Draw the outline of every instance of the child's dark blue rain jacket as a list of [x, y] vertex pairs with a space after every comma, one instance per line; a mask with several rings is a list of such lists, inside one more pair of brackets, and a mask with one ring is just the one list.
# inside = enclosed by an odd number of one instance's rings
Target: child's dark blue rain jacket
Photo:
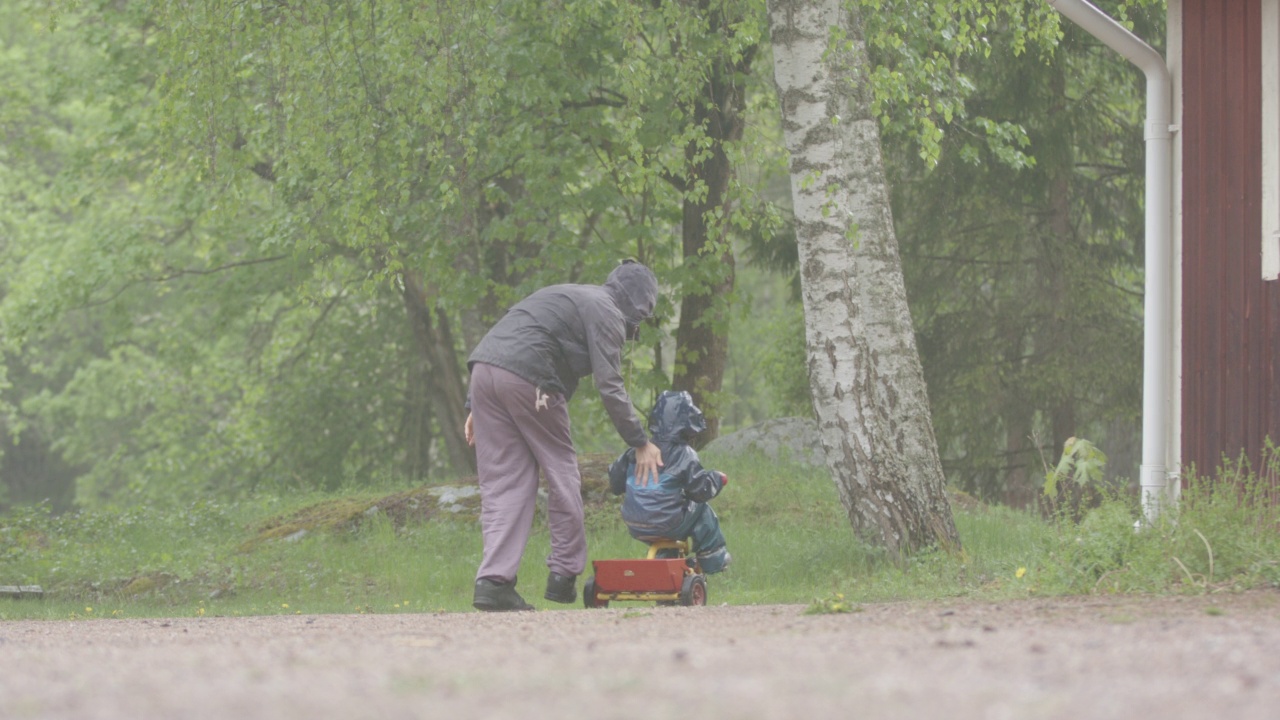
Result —
[[687, 442], [705, 428], [705, 420], [687, 392], [668, 391], [661, 394], [649, 418], [652, 441], [660, 447], [664, 464], [658, 482], [640, 486], [635, 475], [635, 449], [629, 449], [609, 467], [610, 489], [615, 494], [626, 494], [621, 510], [623, 518], [636, 537], [648, 535], [663, 536], [679, 527], [695, 503], [705, 503], [720, 493], [724, 483], [722, 473], [702, 468], [696, 452]]

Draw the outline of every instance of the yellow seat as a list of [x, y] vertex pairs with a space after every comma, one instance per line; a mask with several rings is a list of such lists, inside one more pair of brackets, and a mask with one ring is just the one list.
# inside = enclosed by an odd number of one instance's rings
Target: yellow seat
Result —
[[647, 557], [649, 559], [655, 559], [659, 551], [672, 549], [680, 551], [681, 556], [688, 555], [689, 543], [686, 541], [678, 541], [666, 539], [661, 539], [650, 542]]

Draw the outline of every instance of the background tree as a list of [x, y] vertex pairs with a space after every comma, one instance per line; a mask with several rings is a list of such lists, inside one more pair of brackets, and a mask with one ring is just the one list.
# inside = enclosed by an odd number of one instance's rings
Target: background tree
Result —
[[[85, 64], [66, 69], [62, 90], [78, 102], [91, 95], [123, 119], [105, 133], [77, 135], [67, 149], [86, 161], [50, 172], [50, 186], [68, 188], [67, 204], [91, 197], [97, 212], [59, 213], [44, 199], [41, 231], [52, 237], [14, 255], [22, 281], [5, 300], [5, 321], [16, 351], [42, 356], [75, 316], [96, 327], [111, 316], [113, 332], [87, 337], [81, 357], [66, 355], [60, 379], [45, 371], [30, 402], [15, 398], [31, 439], [38, 424], [55, 434], [58, 454], [93, 462], [81, 498], [110, 497], [128, 486], [233, 492], [265, 483], [327, 487], [393, 473], [414, 477], [467, 466], [468, 453], [460, 438], [464, 354], [498, 313], [519, 296], [550, 282], [599, 282], [621, 257], [639, 256], [672, 282], [663, 317], [687, 286], [704, 292], [729, 280], [731, 237], [744, 226], [772, 220], [758, 199], [735, 183], [729, 161], [742, 157], [741, 119], [734, 117], [761, 32], [734, 6], [583, 3], [551, 14], [539, 3], [508, 3], [496, 14], [462, 3], [423, 8], [351, 2], [304, 6], [90, 1], [53, 17], [28, 4], [18, 14], [24, 24], [56, 18], [58, 40], [85, 53]], [[713, 303], [679, 317], [691, 336], [723, 351], [731, 293], [716, 292]], [[662, 326], [647, 331], [653, 357], [636, 363], [641, 386], [670, 387]], [[681, 227], [701, 236], [685, 263]], [[88, 182], [112, 189], [75, 195]], [[605, 422], [586, 407], [588, 428]]]
[[804, 301], [810, 384], [828, 464], [856, 532], [899, 558], [927, 545], [959, 545], [929, 418], [928, 399], [912, 333], [880, 155], [878, 121], [872, 111], [869, 68], [858, 10], [835, 0], [776, 0], [770, 3], [771, 35], [787, 145], [792, 157], [792, 184]]
[[[1009, 3], [1006, 13], [1020, 13], [1025, 20], [985, 24], [985, 52], [957, 54], [953, 66], [965, 93], [962, 105], [953, 105], [933, 155], [925, 154], [910, 125], [889, 121], [885, 138], [898, 232], [943, 463], [951, 482], [986, 498], [1025, 507], [1037, 500], [1045, 457], [1052, 463], [1072, 435], [1105, 439], [1114, 471], [1133, 474], [1123, 450], [1135, 446], [1140, 397], [1142, 258], [1143, 78], [1074, 25], [1035, 15], [1044, 3]], [[892, 23], [898, 12], [876, 15], [878, 41], [873, 54], [884, 78], [892, 71], [910, 75], [923, 57], [948, 52], [943, 33]], [[1101, 2], [1107, 13], [1131, 22], [1142, 37], [1163, 38], [1163, 3]]]
[[[402, 300], [392, 284], [369, 284], [370, 266], [358, 253], [334, 254], [325, 265], [312, 262], [313, 248], [296, 248], [289, 228], [303, 219], [283, 211], [275, 166], [256, 164], [243, 173], [218, 172], [217, 159], [174, 141], [172, 125], [157, 110], [155, 82], [163, 73], [154, 16], [143, 5], [102, 3], [64, 14], [54, 41], [68, 60], [53, 66], [50, 102], [90, 110], [85, 122], [68, 125], [58, 149], [63, 153], [48, 175], [15, 282], [4, 300], [5, 335], [39, 368], [45, 387], [22, 388], [28, 399], [16, 398], [33, 430], [47, 429], [62, 457], [91, 465], [79, 482], [81, 500], [128, 496], [125, 491], [173, 496], [240, 491], [264, 483], [326, 488], [412, 464], [403, 392], [414, 358], [408, 324], [389, 324]], [[81, 349], [79, 354], [51, 352], [60, 338]], [[42, 17], [33, 11], [20, 17], [28, 25]]]
[[[608, 180], [616, 184], [611, 206], [627, 208], [628, 226], [613, 231], [636, 239], [639, 258], [658, 268], [660, 277], [671, 285], [679, 310], [660, 308], [660, 316], [676, 321], [674, 359], [668, 369], [660, 351], [653, 359], [651, 385], [658, 389], [672, 386], [690, 391], [709, 416], [704, 441], [717, 436], [735, 293], [736, 245], [745, 235], [774, 232], [782, 222], [771, 201], [739, 176], [740, 167], [769, 167], [758, 159], [768, 149], [746, 132], [748, 111], [758, 114], [772, 102], [772, 94], [763, 92], [757, 66], [764, 34], [763, 2], [715, 2], [696, 0], [672, 3], [583, 4], [559, 14], [557, 32], [541, 31], [534, 20], [527, 31], [532, 43], [550, 37], [572, 67], [583, 56], [593, 58], [586, 66], [596, 74], [578, 81], [583, 86], [596, 88], [592, 96], [566, 100], [561, 113], [588, 111], [597, 131], [578, 135], [604, 162]], [[677, 246], [652, 231], [654, 221], [679, 234]], [[535, 18], [544, 15], [545, 7], [536, 3]]]
[[[797, 252], [775, 178], [782, 160], [775, 95], [758, 70], [769, 58], [761, 2], [617, 2], [394, 5], [348, 0], [318, 5], [94, 0], [67, 4], [20, 0], [5, 6], [0, 61], [9, 78], [0, 112], [0, 227], [7, 447], [0, 474], [15, 496], [94, 502], [242, 493], [261, 486], [318, 487], [459, 472], [471, 461], [459, 434], [466, 351], [509, 303], [544, 283], [600, 281], [622, 256], [654, 265], [666, 286], [659, 317], [626, 362], [633, 396], [674, 385], [693, 389], [710, 411], [736, 424], [807, 410], [800, 311], [770, 268]], [[1056, 16], [1039, 2], [868, 0], [871, 106], [882, 130], [926, 376], [932, 380], [945, 468], [972, 489], [999, 488], [1000, 459], [1027, 430], [1047, 444], [1061, 429], [1124, 421], [1115, 399], [1123, 364], [1063, 360], [1077, 344], [1096, 344], [1089, 323], [1134, 322], [1102, 292], [1079, 296], [1102, 282], [1127, 290], [1137, 282], [1123, 240], [1132, 184], [1119, 169], [1130, 141], [1128, 98], [1103, 55], [1083, 51], [1062, 62], [1067, 111], [1041, 117], [1019, 103], [1050, 94], [1043, 53], [1018, 54], [1057, 42]], [[1028, 189], [1051, 186], [1034, 174], [1069, 155], [1091, 158], [1053, 176], [1067, 191], [1074, 246], [1055, 239]], [[1075, 78], [1107, 122], [1070, 121], [1090, 154], [1042, 149], [1077, 103]], [[585, 392], [571, 407], [584, 450], [617, 450], [604, 414]], [[1013, 265], [943, 268], [939, 259], [998, 254], [1041, 232], [1046, 240]], [[1006, 348], [1003, 395], [978, 382], [994, 361], [988, 347]], [[989, 326], [1032, 341], [965, 345]], [[1041, 305], [1016, 298], [1036, 278], [1057, 285]], [[983, 213], [1003, 219], [998, 233], [960, 225]], [[975, 412], [1001, 414], [994, 433], [972, 419]], [[1025, 191], [1015, 204], [998, 195]]]
[[[1072, 27], [1060, 48], [1058, 18], [1042, 3], [1007, 3], [993, 9], [969, 2], [918, 4], [882, 1], [868, 17], [875, 111], [881, 120], [908, 285], [945, 466], [951, 480], [986, 497], [1024, 504], [1035, 498], [1039, 464], [1074, 433], [1106, 437], [1124, 469], [1123, 450], [1136, 432], [1138, 356], [1133, 338], [1140, 330], [1141, 261], [1130, 238], [1140, 237], [1141, 79]], [[1107, 8], [1147, 36], [1160, 37], [1160, 2], [1119, 2]]]
[[702, 441], [718, 437], [722, 402], [719, 397], [727, 363], [731, 301], [735, 277], [734, 228], [745, 224], [734, 219], [741, 192], [733, 192], [735, 146], [744, 138], [747, 91], [763, 32], [758, 3], [727, 3], [702, 0], [690, 4], [690, 26], [704, 25], [707, 37], [715, 39], [713, 54], [702, 73], [701, 84], [688, 100], [691, 125], [703, 131], [685, 144], [687, 166], [681, 186], [683, 197], [681, 232], [685, 281], [683, 288], [676, 342], [677, 353], [673, 381], [675, 389], [688, 391], [709, 416]]

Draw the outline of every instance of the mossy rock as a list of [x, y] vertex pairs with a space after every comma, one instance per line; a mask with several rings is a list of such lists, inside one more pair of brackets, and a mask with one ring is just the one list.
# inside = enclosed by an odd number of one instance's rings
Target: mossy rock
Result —
[[[438, 512], [439, 500], [430, 487], [422, 487], [390, 495], [380, 499], [365, 511], [366, 516], [373, 509], [385, 515], [397, 529], [414, 523], [426, 522]], [[477, 498], [475, 505], [477, 513], [479, 503]]]
[[[369, 519], [378, 515], [385, 516], [397, 528], [428, 521], [442, 512], [458, 517], [474, 519], [479, 515], [480, 499], [477, 493], [458, 492], [476, 487], [477, 479], [474, 475], [460, 478], [449, 486], [428, 485], [376, 498], [335, 498], [267, 519], [254, 530], [254, 535], [239, 546], [242, 552], [251, 551], [264, 541], [297, 538], [313, 532], [353, 532]], [[579, 456], [583, 500], [585, 506], [601, 506], [610, 502], [611, 496], [608, 491], [607, 469], [615, 456], [598, 453]]]
[[357, 527], [366, 510], [372, 505], [374, 501], [351, 498], [336, 498], [299, 509], [290, 514], [269, 518], [258, 527], [253, 537], [240, 546], [242, 551], [248, 551], [263, 541], [295, 537], [308, 532], [353, 529]]
[[983, 511], [989, 508], [982, 501], [971, 494], [957, 488], [952, 487], [948, 487], [947, 492], [953, 510], [973, 513]]
[[121, 595], [127, 597], [135, 597], [155, 592], [163, 589], [174, 582], [177, 578], [172, 574], [164, 572], [154, 572], [133, 577], [123, 581], [117, 591]]

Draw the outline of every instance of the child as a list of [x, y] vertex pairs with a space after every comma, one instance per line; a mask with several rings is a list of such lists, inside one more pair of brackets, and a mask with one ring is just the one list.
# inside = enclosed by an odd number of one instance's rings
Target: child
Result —
[[653, 441], [660, 447], [664, 464], [657, 482], [638, 482], [635, 473], [635, 449], [629, 449], [609, 466], [610, 489], [616, 495], [625, 493], [621, 514], [633, 537], [643, 541], [692, 539], [692, 548], [704, 573], [711, 574], [722, 570], [731, 562], [717, 518], [707, 502], [718, 495], [729, 479], [723, 473], [702, 468], [696, 452], [687, 442], [706, 428], [704, 417], [687, 392], [663, 391], [649, 417], [649, 429]]

